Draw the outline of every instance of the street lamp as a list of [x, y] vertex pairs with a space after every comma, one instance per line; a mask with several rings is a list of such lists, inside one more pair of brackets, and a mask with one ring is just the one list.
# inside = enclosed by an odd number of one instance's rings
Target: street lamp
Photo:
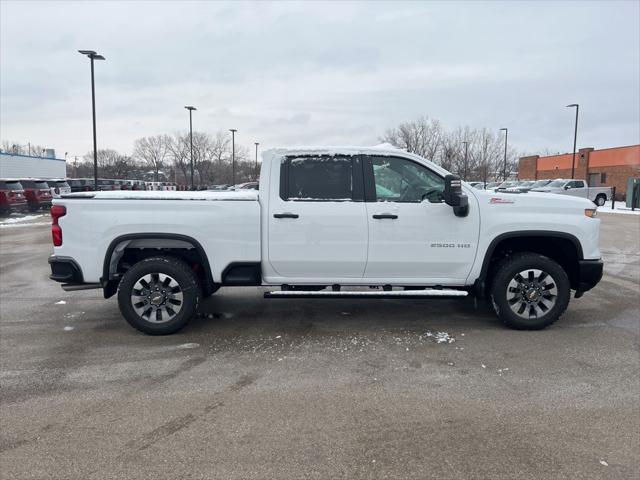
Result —
[[572, 168], [571, 178], [573, 179], [574, 178], [575, 168], [575, 159], [576, 153], [577, 135], [578, 118], [579, 108], [579, 104], [570, 104], [565, 107], [569, 108], [576, 107], [575, 116], [574, 139], [573, 147]]
[[94, 60], [106, 60], [103, 56], [98, 54], [94, 51], [90, 50], [78, 50], [79, 53], [86, 56], [90, 59], [91, 69], [91, 78], [92, 100], [93, 133], [94, 166], [94, 185], [95, 191], [98, 191], [98, 177], [97, 154], [96, 125], [95, 100], [94, 66]]
[[507, 177], [507, 152], [508, 132], [508, 128], [501, 128], [500, 131], [505, 131], [504, 152], [503, 176], [503, 180], [506, 181]]
[[231, 129], [229, 130], [232, 134], [232, 186], [235, 186], [235, 132], [237, 132], [237, 129]]
[[254, 142], [255, 146], [255, 178], [257, 182], [258, 180], [258, 150], [259, 142]]
[[197, 110], [194, 106], [185, 106], [183, 107], [189, 111], [190, 136], [190, 164], [191, 190], [194, 191], [194, 173], [193, 152], [193, 143], [192, 120], [192, 111]]

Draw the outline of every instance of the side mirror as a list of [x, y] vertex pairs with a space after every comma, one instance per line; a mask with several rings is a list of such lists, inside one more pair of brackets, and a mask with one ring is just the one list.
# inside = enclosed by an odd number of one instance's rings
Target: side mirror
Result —
[[566, 190], [570, 189], [572, 187], [569, 185], [565, 185], [564, 188]]
[[453, 207], [454, 213], [456, 216], [463, 217], [468, 214], [468, 198], [462, 191], [461, 181], [459, 177], [454, 175], [448, 175], [445, 177], [444, 200], [446, 204]]

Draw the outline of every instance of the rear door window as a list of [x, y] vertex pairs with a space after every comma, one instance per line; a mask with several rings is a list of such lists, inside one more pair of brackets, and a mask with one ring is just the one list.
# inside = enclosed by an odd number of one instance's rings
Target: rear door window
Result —
[[314, 156], [312, 157], [303, 157], [287, 158], [283, 164], [284, 172], [284, 189], [281, 188], [281, 196], [284, 200], [301, 201], [343, 201], [354, 200], [354, 159], [347, 157]]

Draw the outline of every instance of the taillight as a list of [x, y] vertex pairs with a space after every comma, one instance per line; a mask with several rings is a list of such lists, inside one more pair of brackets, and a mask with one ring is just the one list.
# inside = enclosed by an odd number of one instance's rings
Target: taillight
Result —
[[52, 238], [54, 246], [58, 247], [62, 245], [62, 230], [58, 223], [59, 218], [66, 215], [66, 207], [61, 205], [54, 205], [51, 207], [52, 225]]

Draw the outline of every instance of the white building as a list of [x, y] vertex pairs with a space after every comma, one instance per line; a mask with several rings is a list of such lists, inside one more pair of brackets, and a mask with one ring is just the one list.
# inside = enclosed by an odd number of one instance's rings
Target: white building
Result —
[[39, 157], [27, 155], [0, 152], [0, 178], [38, 178], [43, 179], [66, 178], [66, 160], [55, 158], [55, 154], [52, 150], [52, 157]]

